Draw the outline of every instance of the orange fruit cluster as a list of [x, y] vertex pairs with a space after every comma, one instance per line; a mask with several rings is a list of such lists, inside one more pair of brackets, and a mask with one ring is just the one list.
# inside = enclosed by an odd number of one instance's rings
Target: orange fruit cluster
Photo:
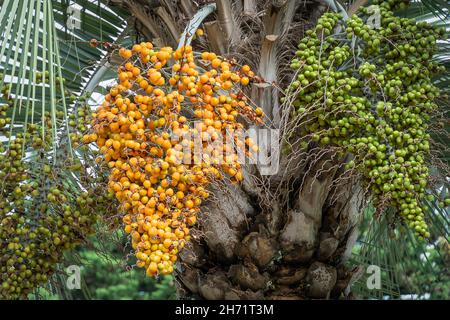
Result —
[[[206, 188], [213, 179], [221, 179], [226, 175], [235, 183], [243, 179], [241, 167], [237, 153], [239, 149], [250, 157], [259, 149], [248, 137], [244, 141], [234, 138], [233, 143], [212, 147], [210, 143], [224, 135], [244, 129], [244, 125], [238, 121], [238, 115], [250, 123], [262, 124], [263, 113], [260, 108], [252, 107], [242, 90], [255, 76], [248, 66], [238, 66], [209, 52], [195, 53], [189, 45], [175, 50], [169, 47], [157, 49], [148, 42], [133, 45], [132, 49], [120, 48], [119, 53], [125, 62], [118, 68], [118, 81], [110, 90], [103, 103], [93, 115], [92, 131], [83, 138], [85, 143], [95, 142], [110, 168], [109, 187], [121, 204], [124, 215], [123, 220], [126, 232], [130, 234], [137, 261], [137, 266], [145, 268], [148, 276], [172, 273], [177, 254], [190, 238], [190, 227], [196, 223], [196, 217], [202, 201], [210, 195]], [[198, 137], [202, 148], [200, 154], [195, 152], [194, 136]]]

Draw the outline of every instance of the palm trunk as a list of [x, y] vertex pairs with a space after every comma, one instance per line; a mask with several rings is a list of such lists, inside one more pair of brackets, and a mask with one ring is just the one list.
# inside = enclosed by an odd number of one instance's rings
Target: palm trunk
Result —
[[[305, 178], [302, 188], [298, 190], [293, 208], [286, 211], [279, 203], [274, 203], [270, 212], [262, 208], [260, 202], [240, 188], [231, 186], [226, 190], [222, 188], [214, 190], [215, 199], [210, 201], [203, 209], [198, 230], [194, 233], [191, 245], [182, 251], [177, 276], [180, 295], [185, 298], [224, 299], [291, 299], [348, 297], [349, 287], [358, 273], [347, 270], [344, 264], [349, 256], [357, 235], [356, 223], [358, 219], [361, 194], [358, 190], [358, 186], [349, 183], [336, 189], [330, 187], [335, 175], [331, 172], [315, 179], [313, 172]], [[270, 225], [273, 214], [281, 217], [276, 230]], [[339, 191], [338, 200], [330, 200], [336, 198]]]
[[[180, 296], [184, 298], [223, 299], [292, 299], [349, 297], [349, 287], [359, 273], [354, 270], [347, 270], [345, 265], [357, 236], [357, 224], [362, 197], [362, 191], [355, 179], [342, 179], [340, 166], [329, 152], [319, 152], [313, 159], [304, 158], [294, 153], [281, 157], [281, 172], [272, 177], [262, 177], [253, 171], [254, 180], [249, 174], [243, 186], [223, 185], [213, 186], [213, 197], [203, 206], [198, 226], [192, 233], [192, 240], [189, 246], [182, 251], [175, 275]], [[235, 58], [242, 64], [248, 64], [269, 84], [256, 86], [248, 93], [255, 102], [263, 108], [274, 126], [284, 132], [283, 124], [287, 116], [279, 102], [279, 87], [283, 88], [290, 80], [291, 73], [287, 67], [296, 49], [296, 43], [326, 8], [320, 1], [273, 0], [261, 1], [217, 1], [217, 12], [205, 21], [206, 31], [215, 38], [197, 42], [198, 48], [210, 50], [217, 49], [223, 55]], [[111, 1], [135, 14], [139, 34], [146, 36], [145, 40], [162, 41], [166, 45], [176, 46], [176, 32], [183, 29], [187, 22], [198, 9], [194, 3], [189, 1], [153, 1], [151, 6], [144, 0]], [[220, 31], [224, 37], [217, 37]]]

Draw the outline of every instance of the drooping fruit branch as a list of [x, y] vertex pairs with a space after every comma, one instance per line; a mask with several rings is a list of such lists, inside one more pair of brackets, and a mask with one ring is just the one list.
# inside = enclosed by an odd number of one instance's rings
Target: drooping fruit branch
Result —
[[[287, 96], [294, 99], [295, 112], [294, 117], [301, 123], [302, 135], [306, 141], [314, 141], [324, 147], [338, 148], [343, 156], [351, 153], [352, 159], [346, 165], [347, 170], [360, 174], [375, 204], [380, 210], [387, 207], [395, 208], [402, 220], [422, 239], [430, 236], [421, 203], [425, 199], [428, 176], [427, 158], [430, 148], [428, 128], [430, 118], [437, 108], [435, 100], [439, 95], [439, 90], [432, 82], [432, 75], [443, 69], [432, 58], [437, 49], [437, 40], [445, 34], [443, 29], [436, 28], [425, 22], [417, 22], [413, 19], [401, 18], [394, 15], [393, 10], [406, 1], [375, 1], [378, 6], [361, 9], [358, 15], [354, 15], [344, 22], [338, 13], [327, 13], [322, 16], [313, 30], [309, 30], [306, 37], [300, 41], [295, 57], [290, 66], [296, 70], [296, 77], [287, 92]], [[378, 14], [380, 25], [371, 25], [373, 13]]]
[[[260, 108], [254, 108], [240, 87], [248, 85], [254, 75], [248, 66], [239, 67], [231, 61], [226, 61], [209, 52], [195, 53], [190, 46], [184, 46], [174, 51], [170, 46], [155, 50], [150, 42], [135, 44], [131, 50], [120, 48], [119, 53], [125, 60], [118, 70], [118, 83], [112, 87], [104, 102], [94, 115], [91, 134], [85, 136], [85, 142], [95, 142], [111, 168], [109, 188], [114, 191], [124, 213], [125, 232], [130, 233], [138, 267], [145, 267], [149, 276], [171, 273], [179, 252], [189, 240], [189, 228], [195, 224], [200, 205], [209, 195], [207, 187], [212, 180], [228, 177], [235, 183], [243, 179], [239, 153], [251, 156], [257, 149], [250, 138], [240, 139], [238, 135], [245, 128], [238, 118], [246, 118], [248, 123], [262, 123], [262, 112]], [[223, 138], [231, 135], [232, 139], [223, 143]]]

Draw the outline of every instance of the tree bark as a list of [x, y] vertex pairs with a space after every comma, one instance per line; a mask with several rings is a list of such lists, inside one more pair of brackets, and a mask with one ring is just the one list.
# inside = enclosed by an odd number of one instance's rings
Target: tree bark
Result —
[[[210, 200], [203, 208], [198, 227], [189, 246], [182, 251], [176, 274], [179, 291], [182, 298], [224, 299], [284, 299], [333, 298], [348, 297], [349, 287], [358, 269], [352, 271], [345, 268], [345, 263], [356, 240], [359, 211], [363, 198], [362, 189], [351, 180], [344, 185], [331, 186], [336, 177], [333, 171], [314, 178], [317, 171], [313, 169], [305, 178], [302, 188], [297, 190], [295, 207], [286, 211], [274, 203], [273, 210], [281, 210], [281, 220], [276, 233], [271, 233], [267, 213], [253, 197], [236, 186], [213, 188], [215, 199]], [[317, 161], [316, 167], [322, 166], [323, 161]]]

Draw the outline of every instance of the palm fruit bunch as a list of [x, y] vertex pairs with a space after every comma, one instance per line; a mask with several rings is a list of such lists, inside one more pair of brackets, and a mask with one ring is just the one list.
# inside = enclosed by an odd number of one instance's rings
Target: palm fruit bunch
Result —
[[[346, 169], [361, 174], [377, 208], [382, 209], [388, 207], [394, 208], [403, 222], [413, 230], [420, 240], [430, 236], [424, 217], [422, 202], [427, 197], [428, 169], [426, 162], [430, 147], [430, 135], [427, 131], [431, 116], [437, 108], [436, 99], [441, 94], [432, 81], [432, 76], [445, 69], [431, 59], [437, 50], [437, 40], [444, 36], [445, 31], [430, 24], [396, 16], [392, 11], [404, 7], [408, 1], [374, 1], [374, 7], [360, 9], [359, 13], [344, 20], [339, 13], [324, 13], [313, 30], [308, 30], [305, 38], [300, 41], [296, 54], [290, 66], [297, 73], [286, 93], [294, 96], [295, 117], [303, 123], [301, 135], [308, 141], [313, 141], [321, 145], [340, 149], [342, 155], [351, 154], [353, 158], [346, 165]], [[372, 25], [374, 13], [379, 13], [380, 26]]]
[[[211, 181], [226, 177], [236, 183], [243, 180], [242, 170], [237, 151], [249, 156], [257, 152], [257, 147], [250, 138], [240, 139], [236, 133], [245, 130], [244, 125], [262, 123], [263, 111], [253, 106], [241, 89], [254, 80], [254, 74], [247, 65], [237, 66], [234, 62], [225, 60], [210, 52], [195, 53], [189, 45], [174, 50], [169, 47], [156, 49], [149, 41], [134, 45], [131, 49], [119, 48], [119, 54], [125, 61], [118, 67], [118, 82], [112, 86], [103, 103], [93, 115], [92, 132], [83, 138], [86, 143], [95, 142], [110, 168], [109, 190], [114, 192], [120, 203], [125, 231], [130, 235], [138, 266], [146, 269], [146, 274], [151, 277], [173, 272], [178, 253], [190, 238], [190, 227], [195, 224], [202, 201], [210, 196], [207, 187]], [[233, 137], [230, 142], [214, 146], [227, 133]], [[200, 152], [195, 148], [199, 141]]]
[[82, 140], [84, 135], [88, 132], [89, 128], [88, 128], [92, 120], [92, 116], [91, 115], [92, 111], [90, 105], [86, 102], [86, 97], [82, 96], [78, 97], [76, 111], [68, 115], [69, 134], [73, 148], [76, 149], [81, 146], [82, 149]]
[[[95, 231], [94, 227], [99, 216], [105, 215], [110, 211], [108, 207], [114, 198], [112, 193], [105, 195], [104, 191], [95, 188], [95, 183], [84, 183], [81, 191], [77, 183], [88, 181], [92, 175], [81, 161], [70, 156], [64, 146], [60, 144], [54, 156], [54, 139], [52, 135], [53, 118], [64, 127], [64, 111], [57, 111], [54, 118], [48, 111], [39, 117], [39, 123], [28, 122], [26, 127], [14, 125], [11, 117], [15, 105], [10, 84], [5, 84], [0, 94], [0, 138], [0, 177], [2, 184], [0, 195], [0, 299], [24, 299], [36, 288], [46, 283], [57, 269], [57, 264], [61, 262], [65, 251], [84, 241], [85, 237]], [[37, 83], [46, 81], [46, 73], [40, 73]]]

